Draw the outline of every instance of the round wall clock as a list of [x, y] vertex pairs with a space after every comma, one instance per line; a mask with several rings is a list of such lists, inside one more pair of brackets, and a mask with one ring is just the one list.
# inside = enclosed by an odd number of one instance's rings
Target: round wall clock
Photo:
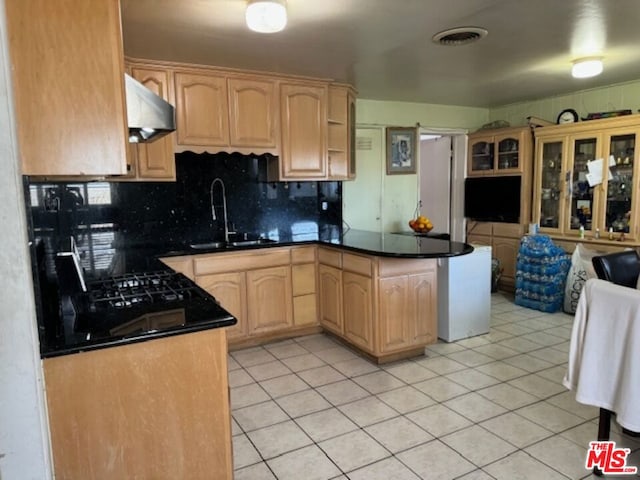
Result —
[[562, 124], [573, 123], [577, 122], [579, 119], [578, 113], [573, 109], [565, 109], [558, 114], [557, 123]]

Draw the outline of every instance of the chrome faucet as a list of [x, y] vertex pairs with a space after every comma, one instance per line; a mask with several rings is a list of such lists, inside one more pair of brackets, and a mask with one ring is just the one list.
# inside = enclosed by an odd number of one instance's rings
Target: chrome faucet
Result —
[[212, 216], [212, 220], [216, 221], [217, 218], [214, 201], [214, 187], [216, 183], [220, 183], [222, 194], [223, 219], [224, 225], [224, 238], [225, 242], [229, 243], [229, 234], [234, 232], [230, 232], [228, 224], [227, 208], [226, 193], [225, 186], [223, 182], [220, 178], [215, 178], [212, 182], [210, 188], [210, 196]]

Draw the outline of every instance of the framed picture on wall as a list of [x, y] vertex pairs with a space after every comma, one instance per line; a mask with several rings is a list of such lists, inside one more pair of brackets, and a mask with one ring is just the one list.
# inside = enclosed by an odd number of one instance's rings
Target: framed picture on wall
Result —
[[409, 127], [386, 127], [386, 143], [387, 147], [386, 156], [386, 166], [388, 175], [399, 174], [416, 174], [416, 147], [417, 129]]

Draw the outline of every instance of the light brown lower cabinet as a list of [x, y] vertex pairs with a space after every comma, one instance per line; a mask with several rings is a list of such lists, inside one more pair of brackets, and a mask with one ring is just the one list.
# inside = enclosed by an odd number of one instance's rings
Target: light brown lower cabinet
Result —
[[425, 346], [437, 340], [437, 264], [435, 259], [398, 259], [343, 253], [338, 250], [320, 247], [319, 259], [328, 263], [319, 265], [320, 322], [323, 327], [361, 350], [380, 363], [423, 354]]
[[256, 270], [246, 271], [247, 282], [248, 330], [250, 334], [256, 334], [285, 329], [293, 326], [291, 273], [290, 265]]
[[318, 268], [319, 276], [319, 284], [320, 322], [322, 327], [336, 334], [343, 335], [342, 303], [343, 305], [342, 294], [342, 273], [340, 269], [328, 265], [320, 264]]
[[517, 257], [520, 245], [520, 242], [525, 230], [525, 225], [521, 224], [494, 222], [469, 222], [467, 226], [467, 243], [486, 245], [492, 247], [491, 256], [499, 260], [502, 271], [499, 284], [500, 289], [511, 291], [515, 290], [515, 281]]
[[236, 325], [227, 328], [227, 338], [232, 339], [237, 338], [241, 338], [247, 335], [248, 323], [246, 289], [246, 277], [245, 272], [234, 272], [230, 273], [216, 274], [198, 276], [195, 281], [200, 287], [216, 298], [222, 307], [238, 319]]
[[[234, 349], [280, 338], [319, 332], [323, 329], [339, 337], [381, 363], [424, 353], [424, 346], [437, 341], [437, 260], [392, 258], [358, 254], [331, 247], [297, 246], [197, 255], [193, 256], [191, 269], [197, 284], [216, 298], [224, 308], [237, 318], [239, 324], [228, 328], [228, 338]], [[186, 256], [172, 261], [164, 260], [168, 265], [189, 272]]]
[[380, 279], [379, 305], [380, 313], [380, 351], [387, 354], [421, 345], [428, 345], [437, 341], [437, 274], [434, 260], [422, 260], [425, 264], [426, 273], [408, 274]]
[[372, 306], [372, 282], [371, 278], [361, 275], [349, 272], [343, 272], [342, 280], [343, 288], [343, 309], [344, 335], [349, 342], [366, 351], [372, 353], [374, 352], [373, 337], [373, 329], [374, 327]]
[[157, 339], [127, 345], [45, 359], [43, 363], [55, 477], [61, 480], [118, 480], [135, 478], [160, 480], [217, 478], [232, 480], [233, 470], [227, 366], [227, 347], [225, 329], [221, 328]]

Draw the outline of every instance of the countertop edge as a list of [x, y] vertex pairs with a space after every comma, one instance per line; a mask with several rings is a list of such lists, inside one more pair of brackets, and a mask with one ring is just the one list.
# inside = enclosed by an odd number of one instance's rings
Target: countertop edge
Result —
[[48, 358], [52, 358], [74, 354], [121, 346], [180, 335], [231, 326], [236, 324], [237, 320], [233, 317], [224, 319], [177, 327], [173, 329], [153, 331], [130, 336], [107, 340], [92, 344], [79, 345], [71, 347], [57, 349], [46, 352], [41, 352], [40, 356], [43, 360]]
[[[385, 252], [336, 243], [331, 241], [323, 240], [293, 240], [291, 241], [274, 241], [257, 245], [220, 248], [204, 249], [171, 250], [165, 253], [158, 254], [156, 258], [164, 258], [208, 254], [238, 252], [281, 247], [307, 245], [316, 245], [346, 250], [368, 255], [392, 258], [442, 258], [459, 256], [468, 254], [473, 252], [474, 248], [472, 245], [462, 242], [455, 242], [465, 244], [464, 250], [460, 252], [416, 253], [405, 253]], [[432, 239], [435, 241], [447, 241], [445, 240]], [[398, 235], [390, 233], [387, 235]]]

